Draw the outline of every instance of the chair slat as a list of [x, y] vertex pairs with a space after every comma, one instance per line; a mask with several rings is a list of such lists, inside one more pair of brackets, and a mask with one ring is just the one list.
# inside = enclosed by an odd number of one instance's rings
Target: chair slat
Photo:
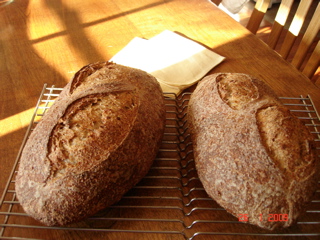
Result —
[[257, 0], [255, 7], [250, 18], [246, 27], [249, 30], [253, 33], [256, 34], [262, 21], [265, 14], [267, 10], [271, 0]]
[[283, 0], [280, 5], [276, 16], [275, 19], [275, 21], [272, 27], [268, 40], [268, 45], [273, 49], [275, 49], [283, 29], [285, 25], [289, 15], [294, 0]]
[[301, 0], [301, 1], [296, 12], [294, 17], [290, 25], [289, 30], [285, 38], [279, 53], [286, 60], [288, 56], [296, 38], [298, 35], [301, 29], [312, 2], [314, 0]]
[[311, 20], [298, 48], [296, 53], [292, 61], [292, 63], [296, 68], [300, 69], [304, 59], [306, 56], [310, 47], [315, 40], [316, 37], [320, 29], [320, 18], [319, 20], [320, 12], [320, 3], [318, 3], [318, 5]]

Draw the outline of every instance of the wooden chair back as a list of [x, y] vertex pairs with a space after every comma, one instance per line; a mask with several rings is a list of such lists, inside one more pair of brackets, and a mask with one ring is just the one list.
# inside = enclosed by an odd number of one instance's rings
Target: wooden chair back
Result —
[[[314, 82], [320, 77], [318, 76], [314, 76], [317, 71], [320, 62], [319, 51], [319, 35], [318, 37], [320, 26], [320, 4], [317, 0], [317, 6], [310, 21], [306, 30], [303, 34], [300, 34], [303, 24], [313, 2], [313, 0], [301, 0], [290, 24], [289, 29], [285, 29], [285, 25], [287, 21], [294, 2], [294, 0], [282, 0], [269, 36], [267, 43], [273, 50], [280, 45], [282, 46], [277, 51], [283, 58], [289, 61], [288, 57], [292, 50], [295, 43], [299, 43], [298, 48], [294, 50], [293, 57], [291, 62], [295, 67], [301, 71]], [[256, 34], [258, 29], [270, 3], [270, 0], [258, 0], [250, 18], [247, 27], [250, 31]], [[313, 52], [310, 58], [310, 52]]]
[[262, 21], [271, 1], [272, 0], [257, 0], [255, 6], [247, 24], [246, 28], [252, 32], [254, 34], [256, 34], [259, 28]]

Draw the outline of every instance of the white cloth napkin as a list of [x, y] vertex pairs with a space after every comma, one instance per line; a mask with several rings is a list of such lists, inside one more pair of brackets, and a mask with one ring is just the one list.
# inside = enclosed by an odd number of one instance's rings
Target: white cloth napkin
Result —
[[244, 6], [249, 0], [222, 0], [221, 4], [229, 11], [233, 14], [235, 14], [241, 11], [241, 10]]
[[143, 70], [153, 75], [159, 82], [164, 92], [172, 92], [178, 94], [186, 88], [194, 84], [202, 78], [208, 72], [214, 67], [223, 61], [224, 57], [217, 54], [202, 45], [171, 31], [166, 30], [161, 33], [148, 40], [136, 37], [129, 42], [126, 46], [113, 57], [110, 61], [123, 65]]

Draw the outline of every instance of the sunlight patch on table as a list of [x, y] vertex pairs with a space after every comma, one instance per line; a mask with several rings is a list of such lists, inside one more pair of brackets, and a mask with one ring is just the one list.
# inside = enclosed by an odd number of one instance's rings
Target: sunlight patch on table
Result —
[[11, 116], [4, 119], [0, 120], [0, 137], [10, 134], [23, 128], [29, 125], [30, 124], [30, 120], [34, 111], [34, 108], [32, 108]]
[[50, 102], [49, 106], [47, 102], [44, 102], [39, 105], [37, 112], [35, 114], [35, 107], [29, 109], [11, 116], [4, 119], [0, 120], [0, 137], [7, 135], [26, 127], [30, 125], [33, 115], [34, 114], [36, 115], [34, 121], [34, 122], [38, 122], [41, 119], [44, 112], [53, 102]]

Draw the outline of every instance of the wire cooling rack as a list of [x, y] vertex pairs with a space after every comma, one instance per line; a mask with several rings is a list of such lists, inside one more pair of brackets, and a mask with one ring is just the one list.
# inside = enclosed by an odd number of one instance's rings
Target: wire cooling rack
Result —
[[[148, 239], [175, 239], [190, 240], [215, 239], [320, 239], [320, 183], [318, 183], [318, 189], [306, 212], [298, 220], [297, 224], [287, 229], [271, 232], [240, 221], [235, 217], [229, 214], [206, 194], [198, 178], [193, 159], [192, 145], [188, 131], [186, 119], [186, 114], [190, 93], [185, 93], [178, 96], [169, 93], [165, 94], [166, 110], [166, 128], [161, 148], [149, 172], [138, 185], [131, 190], [116, 204], [81, 222], [65, 227], [46, 227], [26, 215], [19, 204], [15, 194], [14, 185], [21, 151], [30, 133], [62, 90], [53, 86], [49, 87], [45, 85], [40, 96], [20, 150], [0, 202], [0, 239]], [[301, 97], [294, 98], [281, 98], [284, 104], [288, 106], [297, 116], [305, 121], [311, 132], [315, 135], [317, 148], [320, 149], [320, 124], [319, 117], [309, 96]]]

